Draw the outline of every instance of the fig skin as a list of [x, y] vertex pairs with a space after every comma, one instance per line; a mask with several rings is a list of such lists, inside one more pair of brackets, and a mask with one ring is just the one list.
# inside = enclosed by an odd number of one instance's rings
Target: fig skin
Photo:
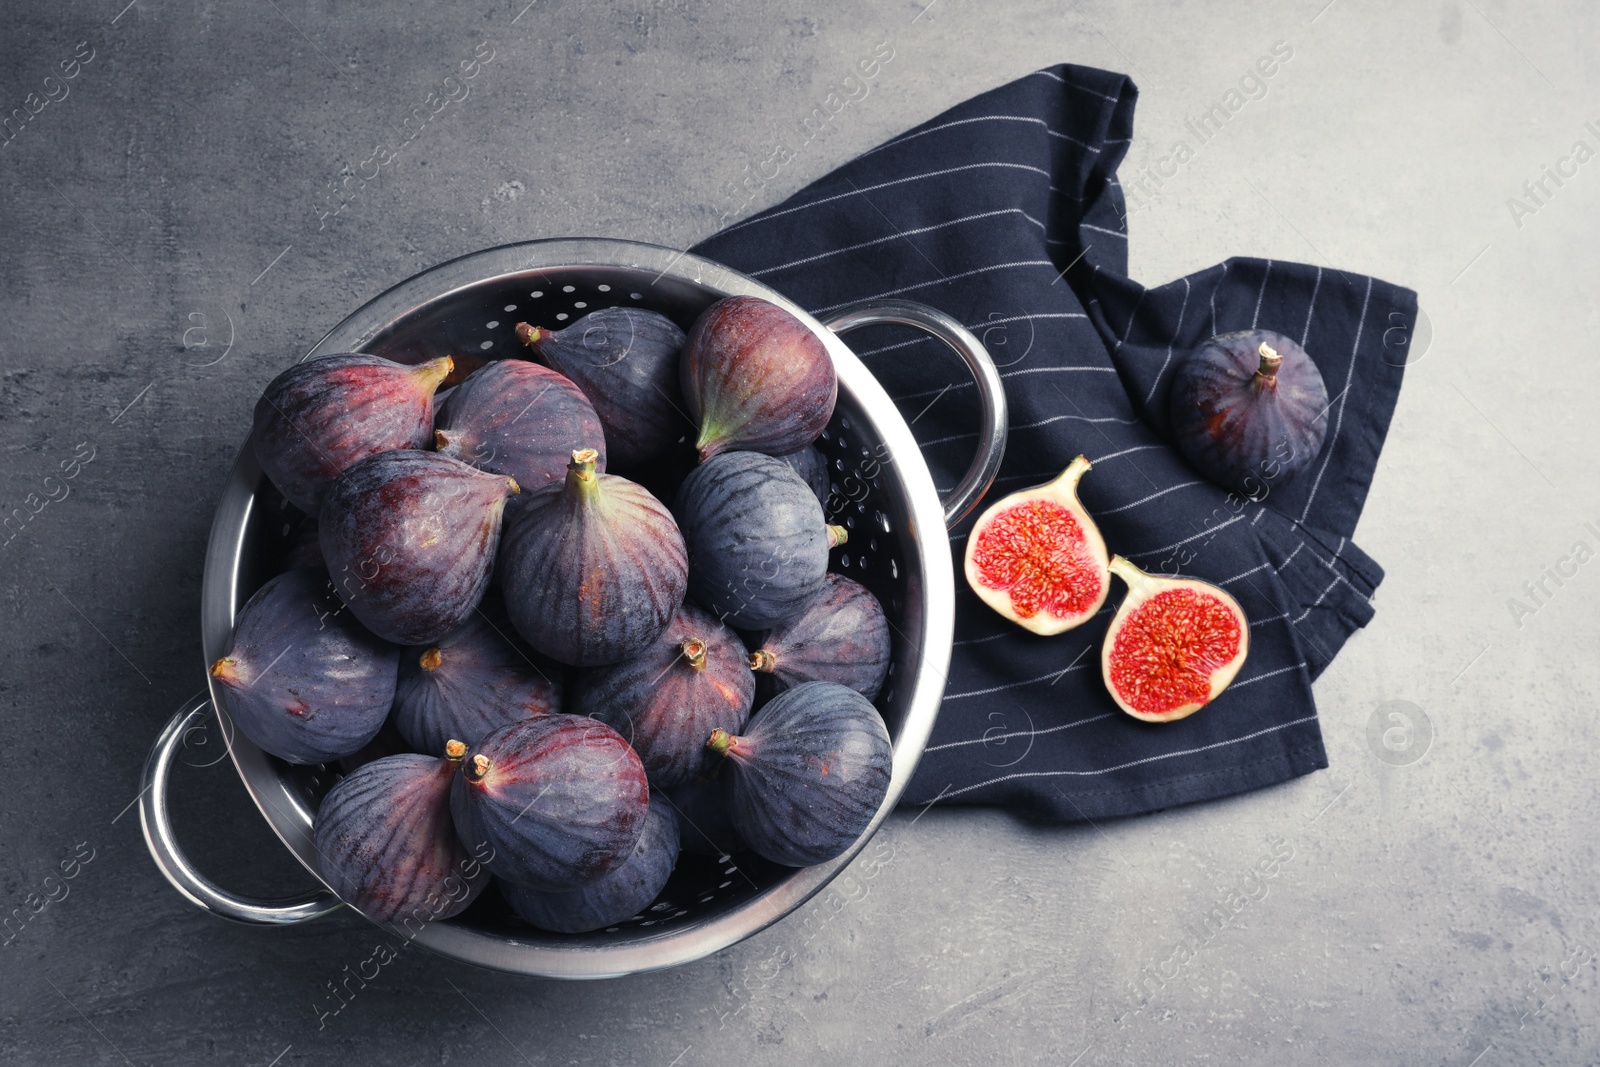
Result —
[[630, 742], [640, 756], [653, 789], [669, 787], [685, 781], [707, 765], [704, 741], [714, 728], [737, 733], [748, 719], [756, 687], [742, 642], [732, 630], [701, 609], [685, 603], [652, 645], [622, 663], [585, 672], [576, 687], [572, 711], [609, 725]]
[[457, 386], [441, 406], [435, 425], [434, 441], [438, 452], [487, 471], [511, 477], [530, 495], [562, 482], [572, 449], [594, 446], [598, 454], [596, 468], [603, 473], [607, 467], [603, 428], [592, 404], [576, 384], [554, 370], [515, 358], [490, 363]]
[[209, 669], [224, 709], [241, 732], [264, 751], [294, 764], [312, 765], [334, 761], [357, 753], [379, 733], [394, 697], [399, 649], [366, 630], [335, 596], [325, 571], [307, 568], [288, 571], [271, 579], [240, 609], [226, 652]]
[[618, 733], [601, 723], [562, 712], [518, 721], [491, 732], [468, 755], [451, 791], [451, 813], [458, 833], [471, 852], [486, 857], [491, 872], [514, 884], [544, 891], [565, 891], [591, 884], [623, 864], [636, 846], [647, 816], [649, 791], [644, 769], [636, 753]]
[[415, 752], [440, 751], [448, 740], [456, 737], [471, 746], [498, 727], [529, 717], [562, 710], [561, 669], [520, 648], [508, 638], [509, 623], [497, 624], [480, 609], [463, 627], [433, 645], [408, 647], [401, 656], [393, 714], [396, 728]]
[[685, 341], [684, 332], [666, 316], [642, 308], [616, 307], [592, 311], [562, 330], [552, 331], [520, 322], [515, 333], [546, 365], [570, 379], [591, 402], [604, 429], [607, 461], [615, 468], [631, 469], [655, 459], [689, 430], [679, 383], [679, 356]]
[[[1143, 721], [1160, 723], [1182, 720], [1209, 704], [1231, 683], [1246, 660], [1249, 649], [1249, 621], [1239, 603], [1222, 589], [1200, 580], [1149, 575], [1120, 556], [1114, 556], [1109, 569], [1128, 584], [1128, 592], [1108, 628], [1102, 647], [1102, 676], [1108, 692], [1124, 712]], [[1206, 631], [1218, 641], [1227, 641], [1226, 631], [1236, 631], [1237, 648], [1230, 656], [1226, 647], [1205, 649], [1202, 666], [1209, 666], [1204, 687], [1192, 668], [1186, 677], [1170, 678], [1161, 689], [1175, 694], [1163, 705], [1155, 686], [1148, 685], [1138, 648], [1121, 640], [1138, 625], [1139, 614], [1151, 601], [1174, 594], [1201, 598], [1191, 606], [1202, 608], [1211, 625]], [[1191, 668], [1200, 654], [1194, 642], [1180, 649], [1155, 649], [1156, 666], [1171, 670], [1174, 662]], [[1197, 634], [1201, 626], [1158, 627], [1159, 634]], [[1203, 608], [1206, 599], [1213, 601], [1221, 610]], [[1187, 695], [1194, 698], [1177, 702], [1176, 695]], [[1216, 625], [1231, 614], [1231, 624]], [[1136, 686], [1148, 690], [1141, 694], [1133, 691]]]
[[886, 795], [893, 767], [889, 733], [875, 708], [859, 693], [834, 682], [808, 682], [780, 694], [756, 713], [740, 737], [714, 731], [706, 746], [729, 759], [731, 814], [734, 826], [754, 852], [772, 862], [800, 868], [828, 861], [847, 851], [871, 823]]
[[728, 624], [743, 630], [766, 630], [797, 617], [822, 589], [831, 548], [846, 541], [845, 528], [827, 525], [820, 503], [798, 474], [780, 459], [754, 452], [725, 452], [697, 466], [679, 489], [677, 512], [690, 557], [689, 590], [694, 599]]
[[254, 450], [263, 471], [291, 504], [315, 518], [323, 500], [342, 472], [366, 457], [391, 450], [425, 448], [431, 442], [435, 390], [451, 371], [452, 360], [446, 356], [412, 367], [363, 353], [337, 353], [300, 363], [282, 372], [269, 383], [255, 406], [252, 439]]
[[450, 792], [466, 745], [456, 740], [446, 745], [444, 758], [410, 754], [393, 755], [365, 764], [346, 776], [324, 797], [317, 814], [314, 831], [319, 873], [341, 899], [377, 923], [426, 922], [455, 916], [471, 904], [489, 882], [489, 870], [475, 859], [456, 834], [450, 812]]
[[643, 651], [662, 633], [682, 601], [687, 584], [688, 560], [682, 537], [669, 511], [642, 487], [622, 477], [597, 473], [594, 449], [573, 451], [565, 486], [533, 496], [512, 516], [500, 554], [500, 584], [510, 619], [521, 637], [538, 651], [560, 662], [578, 666], [599, 666], [622, 661]]
[[1175, 371], [1168, 404], [1172, 436], [1184, 455], [1207, 478], [1256, 500], [1265, 496], [1273, 483], [1285, 484], [1319, 455], [1326, 435], [1329, 398], [1321, 374], [1307, 353], [1295, 341], [1270, 330], [1252, 330], [1219, 335], [1202, 344]]
[[597, 930], [639, 915], [660, 895], [672, 872], [679, 854], [679, 829], [670, 807], [652, 796], [642, 832], [631, 854], [621, 865], [588, 886], [554, 893], [502, 883], [502, 893], [515, 914], [533, 925], [552, 932], [575, 934]]
[[328, 495], [319, 517], [319, 542], [339, 595], [363, 623], [385, 639], [404, 645], [432, 644], [461, 628], [474, 613], [489, 583], [507, 497], [520, 491], [514, 479], [484, 472], [445, 456], [421, 451], [394, 451], [367, 458], [348, 469]]
[[757, 297], [735, 296], [718, 300], [700, 316], [689, 333], [680, 366], [682, 391], [690, 418], [700, 427], [695, 444], [702, 461], [729, 450], [750, 450], [776, 456], [795, 452], [814, 441], [828, 424], [837, 398], [837, 381], [834, 366], [823, 342], [798, 318], [777, 305]]
[[850, 579], [830, 572], [824, 578], [823, 588], [799, 616], [757, 637], [748, 664], [761, 680], [769, 679], [774, 693], [810, 681], [833, 681], [855, 690], [871, 700], [877, 696], [887, 675], [891, 653], [890, 627], [881, 604], [865, 587]]
[[778, 457], [795, 470], [812, 490], [825, 509], [831, 493], [831, 483], [827, 460], [814, 445], [808, 445], [801, 450]]
[[745, 850], [747, 846], [739, 835], [732, 821], [726, 761], [718, 761], [719, 765], [710, 766], [705, 773], [664, 791], [665, 799], [671, 803], [678, 824], [680, 843], [683, 851], [698, 855], [718, 857]]
[[[1108, 550], [1096, 524], [1077, 497], [1077, 483], [1092, 465], [1080, 454], [1054, 481], [1010, 494], [987, 508], [974, 524], [966, 545], [964, 568], [967, 583], [974, 593], [996, 612], [1034, 633], [1051, 636], [1074, 628], [1098, 614], [1110, 589]], [[1046, 541], [1047, 537], [1076, 538], [1068, 552]], [[1010, 542], [1018, 538], [1032, 538], [1029, 544], [1017, 545]], [[1010, 569], [1015, 576], [1008, 582], [1001, 571]]]

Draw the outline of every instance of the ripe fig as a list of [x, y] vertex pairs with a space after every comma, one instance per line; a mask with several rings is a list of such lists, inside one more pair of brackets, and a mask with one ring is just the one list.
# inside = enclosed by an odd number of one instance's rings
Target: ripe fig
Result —
[[514, 912], [525, 921], [548, 931], [574, 934], [598, 930], [640, 914], [659, 896], [673, 871], [679, 852], [679, 830], [670, 807], [652, 797], [645, 823], [631, 854], [619, 866], [590, 885], [570, 890], [551, 892], [504, 884], [501, 891]]
[[858, 692], [833, 682], [808, 682], [782, 693], [756, 712], [741, 737], [715, 730], [706, 747], [727, 757], [731, 765], [731, 815], [739, 834], [757, 854], [775, 863], [798, 867], [822, 863], [845, 852], [867, 828], [883, 802], [890, 782], [892, 753], [888, 731], [873, 705]]
[[1214, 700], [1235, 677], [1248, 655], [1249, 622], [1238, 602], [1219, 587], [1198, 580], [1151, 576], [1119, 556], [1114, 556], [1109, 568], [1128, 585], [1128, 594], [1114, 616], [1101, 649], [1104, 683], [1117, 704], [1131, 716], [1150, 722], [1169, 722], [1187, 717]]
[[1107, 549], [1096, 525], [1076, 497], [1078, 479], [1092, 466], [1081, 454], [1052, 482], [1008, 495], [985, 510], [969, 533], [965, 557], [965, 573], [969, 586], [982, 600], [1000, 614], [1035, 633], [1049, 635], [1072, 629], [1096, 614], [1105, 601], [1110, 584]]
[[602, 425], [591, 404], [579, 387], [558, 372], [517, 358], [492, 362], [457, 386], [441, 406], [435, 425], [436, 451], [481, 469], [514, 478], [530, 494], [561, 482], [571, 450], [594, 443], [597, 451], [596, 470], [606, 470]]
[[814, 441], [828, 424], [836, 401], [837, 384], [834, 366], [823, 342], [800, 320], [782, 308], [758, 297], [734, 296], [717, 301], [700, 316], [689, 333], [680, 367], [682, 389], [690, 417], [700, 427], [696, 443], [702, 461], [729, 450], [750, 450], [777, 456], [795, 452]]
[[689, 589], [696, 600], [730, 625], [747, 630], [766, 630], [798, 616], [822, 589], [830, 549], [847, 540], [845, 527], [827, 525], [820, 503], [798, 474], [781, 460], [754, 452], [730, 452], [717, 455], [698, 466], [680, 487], [677, 510], [691, 561]]
[[390, 756], [363, 765], [341, 780], [324, 798], [317, 813], [314, 832], [319, 873], [340, 899], [376, 922], [425, 922], [452, 917], [464, 910], [488, 884], [489, 872], [464, 846], [455, 831], [450, 812], [451, 787], [467, 745], [454, 739], [446, 744], [443, 758], [406, 754]]
[[459, 738], [470, 746], [499, 726], [536, 715], [562, 710], [561, 669], [520, 648], [506, 635], [510, 624], [498, 625], [480, 610], [460, 629], [433, 645], [408, 647], [402, 655], [394, 709], [395, 726], [415, 751], [438, 751], [448, 739]]
[[831, 492], [830, 476], [826, 459], [814, 445], [809, 445], [801, 450], [778, 457], [794, 469], [812, 490], [825, 508]]
[[520, 491], [514, 479], [485, 472], [436, 453], [409, 450], [383, 453], [363, 460], [346, 471], [326, 498], [319, 519], [319, 541], [338, 593], [362, 622], [379, 635], [400, 644], [431, 644], [459, 629], [471, 617], [488, 585], [507, 496]]
[[1206, 477], [1256, 500], [1266, 495], [1271, 482], [1285, 483], [1319, 455], [1327, 430], [1328, 395], [1321, 374], [1303, 348], [1285, 336], [1265, 329], [1217, 335], [1200, 346], [1175, 371], [1170, 393], [1169, 414], [1173, 437], [1186, 458]]
[[663, 314], [641, 308], [617, 307], [592, 311], [564, 329], [552, 331], [522, 323], [516, 327], [517, 336], [536, 353], [538, 359], [572, 380], [591, 402], [604, 428], [607, 459], [612, 466], [632, 469], [655, 458], [689, 430], [679, 385], [679, 355], [686, 339], [682, 330]]
[[451, 371], [452, 359], [443, 357], [412, 367], [368, 354], [342, 352], [292, 365], [269, 383], [255, 407], [252, 442], [262, 469], [289, 502], [315, 518], [324, 497], [344, 470], [363, 458], [389, 450], [425, 448], [431, 439], [435, 390]]
[[573, 451], [565, 486], [531, 497], [511, 519], [500, 555], [500, 583], [512, 623], [524, 639], [537, 650], [561, 662], [585, 667], [615, 663], [641, 652], [659, 636], [682, 601], [687, 581], [687, 555], [676, 524], [667, 509], [643, 488], [625, 478], [597, 473], [597, 453], [593, 448]]
[[255, 593], [240, 611], [226, 652], [209, 669], [221, 701], [236, 726], [261, 749], [294, 764], [316, 764], [334, 761], [359, 751], [378, 734], [394, 698], [399, 650], [363, 627], [334, 594], [325, 571], [298, 568], [276, 576]]
[[636, 845], [648, 812], [648, 785], [640, 758], [621, 736], [600, 722], [556, 712], [515, 722], [487, 734], [468, 756], [452, 791], [451, 808], [458, 834], [474, 854], [488, 856], [490, 871], [514, 884], [547, 891], [568, 890], [591, 884], [624, 863]]
[[609, 725], [630, 742], [642, 760], [652, 788], [663, 788], [683, 782], [706, 765], [705, 739], [716, 727], [736, 733], [749, 717], [755, 686], [742, 642], [732, 630], [701, 609], [685, 603], [657, 639], [630, 660], [585, 672], [575, 689], [573, 711]]
[[772, 679], [774, 689], [780, 691], [808, 681], [833, 681], [847, 686], [872, 699], [876, 697], [887, 674], [891, 653], [889, 624], [879, 601], [859, 583], [831, 572], [825, 576], [823, 588], [799, 616], [761, 635], [749, 657], [749, 669]]
[[726, 761], [719, 761], [716, 765], [661, 794], [671, 804], [678, 823], [680, 843], [683, 851], [698, 855], [717, 857], [744, 850], [748, 847], [739, 836], [732, 822]]

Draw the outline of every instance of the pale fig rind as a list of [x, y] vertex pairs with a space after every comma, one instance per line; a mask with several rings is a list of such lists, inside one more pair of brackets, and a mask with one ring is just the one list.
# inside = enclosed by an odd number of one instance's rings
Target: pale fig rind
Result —
[[[1109, 569], [1128, 584], [1128, 592], [1110, 624], [1102, 646], [1102, 673], [1106, 688], [1119, 707], [1130, 716], [1149, 722], [1170, 722], [1184, 719], [1214, 701], [1235, 678], [1249, 653], [1249, 621], [1236, 599], [1220, 588], [1201, 580], [1149, 575], [1120, 556], [1114, 556]], [[1182, 624], [1141, 622], [1141, 615], [1150, 609], [1188, 615]], [[1168, 606], [1157, 599], [1169, 596], [1182, 599]]]
[[370, 455], [393, 450], [423, 448], [431, 444], [435, 390], [449, 373], [453, 362], [447, 356], [413, 367], [365, 353], [336, 353], [298, 363], [282, 372], [267, 385], [254, 410], [252, 445], [264, 472], [290, 503], [315, 518], [325, 496], [343, 471]]
[[730, 450], [750, 450], [777, 456], [797, 451], [814, 441], [828, 424], [837, 398], [837, 380], [832, 360], [819, 337], [795, 316], [773, 303], [756, 297], [734, 296], [717, 301], [700, 316], [689, 333], [681, 362], [681, 384], [689, 415], [699, 428], [696, 446], [702, 460]]
[[876, 698], [886, 677], [891, 657], [890, 625], [879, 601], [862, 585], [838, 574], [826, 574], [823, 588], [800, 615], [757, 637], [749, 665], [761, 677], [770, 677], [777, 692], [810, 681], [832, 681], [848, 686], [870, 699]]
[[483, 470], [512, 477], [529, 495], [562, 483], [571, 451], [586, 446], [597, 450], [596, 470], [605, 472], [607, 459], [602, 424], [587, 395], [575, 384], [557, 371], [518, 358], [491, 362], [454, 388], [441, 406], [435, 424], [435, 450]]
[[314, 829], [318, 871], [339, 898], [376, 922], [413, 924], [449, 918], [466, 909], [489, 882], [489, 871], [459, 840], [450, 812], [450, 793], [463, 747], [459, 743], [443, 758], [411, 754], [392, 755], [363, 765], [342, 779], [320, 803]]
[[679, 386], [679, 357], [686, 338], [682, 330], [666, 316], [643, 308], [617, 307], [592, 311], [563, 329], [554, 331], [519, 323], [516, 334], [544, 363], [569, 378], [589, 398], [604, 428], [608, 462], [614, 467], [630, 469], [651, 461], [690, 430]]
[[515, 914], [535, 926], [552, 932], [574, 934], [595, 931], [639, 915], [659, 896], [669, 880], [679, 854], [679, 829], [670, 805], [652, 795], [645, 824], [631, 854], [619, 866], [589, 885], [565, 891], [544, 891], [503, 883], [501, 892]]
[[1037, 635], [1055, 635], [1071, 629], [1093, 617], [1104, 604], [1110, 586], [1108, 550], [1097, 526], [1077, 497], [1077, 486], [1082, 474], [1091, 469], [1090, 461], [1081, 454], [1052, 482], [1012, 493], [988, 507], [974, 524], [966, 545], [964, 571], [971, 590], [996, 612]]
[[669, 510], [646, 490], [625, 478], [596, 473], [593, 449], [574, 451], [565, 486], [533, 497], [518, 509], [509, 525], [500, 553], [500, 582], [509, 616], [520, 635], [535, 649], [560, 662], [578, 666], [598, 666], [621, 661], [641, 652], [659, 636], [683, 600], [688, 578], [688, 561], [683, 539]]
[[433, 452], [397, 451], [372, 456], [348, 469], [330, 492], [319, 515], [319, 542], [338, 594], [364, 624], [384, 638], [405, 645], [432, 644], [459, 629], [473, 615], [489, 583], [507, 497], [519, 490], [513, 478], [491, 474]]
[[217, 695], [233, 724], [262, 750], [295, 764], [319, 764], [341, 759], [362, 749], [379, 733], [394, 699], [399, 649], [364, 628], [333, 593], [326, 573], [319, 569], [295, 569], [271, 578], [240, 610], [227, 649], [210, 669]]

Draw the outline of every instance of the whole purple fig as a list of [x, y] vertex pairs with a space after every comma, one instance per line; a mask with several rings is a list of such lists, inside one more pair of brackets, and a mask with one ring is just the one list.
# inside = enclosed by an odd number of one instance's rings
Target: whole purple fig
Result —
[[681, 384], [689, 415], [700, 426], [696, 446], [702, 460], [736, 448], [783, 456], [813, 442], [828, 425], [836, 401], [837, 383], [833, 362], [821, 340], [799, 319], [774, 303], [755, 297], [735, 296], [718, 300], [700, 316], [689, 334], [681, 363]]
[[451, 788], [467, 746], [458, 740], [444, 746], [444, 758], [410, 754], [392, 755], [363, 765], [342, 779], [320, 803], [314, 830], [319, 873], [340, 899], [376, 922], [416, 924], [452, 917], [465, 909], [488, 884], [489, 870], [468, 851], [456, 834], [450, 812]]
[[533, 496], [520, 506], [510, 522], [500, 556], [500, 583], [512, 624], [533, 648], [558, 661], [579, 666], [605, 665], [638, 654], [659, 636], [682, 601], [687, 582], [687, 558], [682, 538], [670, 512], [643, 488], [625, 478], [597, 473], [595, 449], [573, 451], [565, 486]]
[[1319, 455], [1326, 435], [1329, 400], [1321, 374], [1307, 353], [1291, 339], [1270, 330], [1250, 330], [1215, 336], [1195, 350], [1175, 371], [1168, 404], [1172, 436], [1185, 456], [1206, 477], [1253, 499], [1265, 497], [1273, 483], [1284, 484]]
[[474, 855], [486, 856], [491, 872], [515, 884], [548, 891], [573, 889], [592, 883], [623, 864], [636, 845], [648, 811], [648, 783], [637, 754], [616, 731], [587, 718], [558, 713], [518, 721], [491, 732], [472, 750], [452, 790], [451, 809], [458, 833]]
[[553, 370], [519, 359], [504, 359], [478, 370], [452, 391], [439, 410], [435, 431], [436, 451], [484, 470], [512, 477], [530, 494], [561, 482], [571, 450], [593, 444], [597, 449], [597, 470], [605, 471], [602, 424], [584, 393], [570, 380]]
[[335, 596], [326, 573], [319, 569], [296, 569], [278, 575], [261, 587], [240, 610], [226, 652], [209, 668], [222, 704], [235, 725], [262, 750], [295, 764], [316, 764], [334, 761], [358, 752], [378, 734], [394, 699], [399, 649], [366, 630]]
[[632, 468], [654, 459], [688, 431], [679, 384], [679, 354], [686, 338], [682, 330], [663, 314], [641, 308], [615, 307], [592, 311], [562, 330], [552, 331], [522, 323], [516, 327], [517, 336], [547, 365], [571, 379], [591, 401], [604, 428], [608, 463], [615, 467]]
[[452, 361], [446, 356], [413, 367], [362, 353], [340, 353], [309, 360], [288, 368], [268, 384], [255, 408], [252, 441], [260, 466], [289, 502], [315, 518], [326, 494], [345, 469], [368, 456], [387, 451], [427, 447], [433, 426], [435, 390], [451, 371]]
[[778, 691], [809, 681], [832, 681], [848, 686], [870, 699], [876, 698], [888, 671], [891, 649], [889, 624], [880, 603], [867, 589], [852, 580], [832, 573], [825, 575], [823, 589], [799, 616], [761, 635], [750, 657], [750, 669], [771, 678]]
[[705, 738], [716, 728], [737, 732], [748, 718], [755, 688], [743, 645], [733, 631], [699, 608], [684, 604], [658, 638], [637, 655], [621, 663], [584, 672], [574, 696], [574, 712], [608, 724], [631, 743], [640, 756], [653, 789], [671, 786], [686, 780], [706, 766]]
[[319, 516], [319, 541], [337, 591], [360, 620], [379, 635], [400, 644], [421, 645], [436, 642], [463, 626], [480, 602], [490, 579], [507, 495], [520, 491], [514, 478], [490, 474], [436, 453], [409, 450], [383, 453], [361, 461], [345, 472], [327, 497]]
[[460, 629], [432, 645], [407, 648], [401, 658], [393, 718], [400, 733], [416, 751], [439, 750], [452, 737], [471, 745], [499, 726], [540, 714], [562, 710], [561, 669], [520, 648], [506, 633], [480, 610]]
[[632, 852], [622, 864], [590, 885], [570, 890], [551, 892], [504, 884], [501, 891], [515, 914], [535, 926], [558, 933], [582, 933], [604, 928], [640, 914], [655, 900], [667, 883], [679, 854], [679, 832], [674, 816], [669, 806], [651, 797], [647, 818]]
[[759, 856], [776, 863], [798, 867], [825, 862], [845, 852], [868, 827], [886, 796], [891, 774], [892, 749], [887, 729], [874, 707], [858, 692], [832, 682], [807, 682], [781, 694], [757, 711], [741, 737], [715, 730], [706, 746], [731, 762], [731, 815], [739, 834]]
[[821, 504], [795, 471], [781, 460], [755, 452], [728, 452], [705, 461], [682, 483], [676, 508], [691, 561], [689, 589], [695, 600], [732, 626], [747, 630], [766, 630], [798, 616], [822, 589], [831, 547], [846, 541], [846, 529], [826, 524]]

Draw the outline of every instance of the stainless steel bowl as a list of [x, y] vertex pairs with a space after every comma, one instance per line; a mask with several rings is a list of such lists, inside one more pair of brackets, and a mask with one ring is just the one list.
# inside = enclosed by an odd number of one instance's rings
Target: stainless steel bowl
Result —
[[[833, 568], [867, 585], [882, 600], [893, 626], [893, 666], [879, 703], [895, 746], [889, 792], [871, 825], [849, 852], [826, 864], [794, 870], [747, 858], [685, 859], [659, 901], [645, 914], [600, 932], [578, 936], [546, 934], [515, 921], [490, 893], [458, 918], [395, 932], [435, 951], [469, 963], [514, 973], [563, 978], [607, 977], [673, 966], [714, 953], [773, 924], [825, 887], [862, 848], [905, 790], [930, 733], [944, 688], [953, 632], [954, 587], [946, 528], [968, 513], [991, 484], [1002, 458], [1006, 433], [1004, 398], [997, 372], [979, 341], [957, 321], [936, 310], [906, 301], [880, 301], [850, 307], [821, 323], [768, 287], [717, 263], [669, 248], [615, 240], [573, 239], [521, 243], [468, 255], [413, 277], [373, 300], [331, 330], [307, 356], [359, 350], [413, 363], [444, 354], [504, 357], [520, 351], [512, 329], [520, 319], [558, 327], [598, 307], [629, 304], [663, 312], [686, 329], [706, 306], [725, 295], [756, 295], [785, 307], [814, 330], [834, 359], [840, 384], [836, 413], [818, 445], [830, 461], [835, 491], [828, 520], [850, 528], [850, 541], [835, 555]], [[297, 767], [270, 756], [236, 733], [209, 689], [178, 711], [159, 736], [147, 764], [140, 809], [147, 845], [164, 875], [188, 900], [223, 917], [261, 925], [307, 921], [342, 905], [326, 887], [286, 900], [255, 900], [223, 890], [190, 865], [174, 837], [165, 801], [171, 764], [213, 710], [243, 783], [282, 842], [314, 876], [312, 824], [319, 799], [338, 778], [337, 767]], [[873, 376], [837, 335], [868, 324], [912, 325], [939, 337], [961, 356], [976, 378], [982, 403], [980, 450], [963, 481], [941, 502], [906, 422]], [[279, 567], [296, 516], [263, 475], [247, 441], [223, 489], [206, 552], [200, 619], [206, 664], [223, 655], [237, 610]]]

